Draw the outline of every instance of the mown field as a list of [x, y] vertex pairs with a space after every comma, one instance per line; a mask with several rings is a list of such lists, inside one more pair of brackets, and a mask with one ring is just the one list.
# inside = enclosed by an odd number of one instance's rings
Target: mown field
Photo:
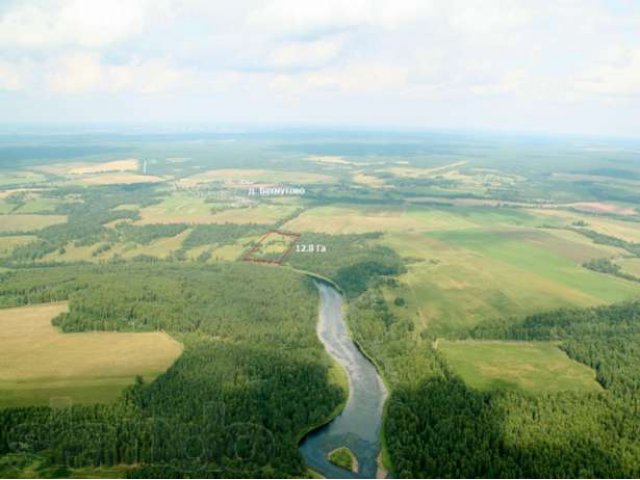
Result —
[[163, 332], [122, 333], [106, 332], [94, 332], [65, 334], [51, 324], [52, 319], [69, 309], [66, 303], [54, 303], [0, 310], [0, 342], [2, 349], [0, 356], [0, 408], [36, 405], [47, 405], [51, 402], [65, 402], [71, 404], [81, 404], [115, 401], [126, 387], [134, 384], [137, 376], [149, 383], [169, 368], [182, 352], [181, 344]]
[[603, 388], [596, 381], [596, 374], [592, 369], [571, 359], [552, 342], [512, 342], [490, 341], [449, 341], [443, 340], [438, 342], [438, 347], [457, 374], [470, 386], [481, 390], [520, 389], [535, 394], [540, 394], [566, 391], [575, 392], [600, 392]]

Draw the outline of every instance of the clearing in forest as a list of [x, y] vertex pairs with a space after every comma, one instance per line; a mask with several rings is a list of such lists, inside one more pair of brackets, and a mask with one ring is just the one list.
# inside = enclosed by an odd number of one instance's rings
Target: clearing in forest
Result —
[[146, 381], [150, 381], [165, 371], [182, 352], [182, 345], [163, 332], [143, 332], [137, 333], [103, 332], [63, 333], [51, 324], [51, 320], [68, 309], [66, 302], [0, 310], [0, 408], [30, 405], [46, 405], [60, 397], [68, 398], [73, 403], [88, 403], [112, 401], [118, 397], [123, 389], [134, 382], [137, 375], [142, 376]]
[[552, 342], [463, 341], [448, 341], [440, 340], [437, 348], [444, 353], [445, 357], [456, 373], [471, 387], [483, 390], [511, 388], [521, 389], [533, 393], [551, 393], [563, 391], [590, 392], [600, 391], [602, 387], [596, 382], [595, 372], [587, 366], [571, 359]]
[[287, 232], [276, 230], [270, 230], [261, 237], [252, 248], [243, 255], [242, 260], [247, 261], [263, 263], [281, 264], [292, 250], [296, 242], [300, 238], [301, 234]]

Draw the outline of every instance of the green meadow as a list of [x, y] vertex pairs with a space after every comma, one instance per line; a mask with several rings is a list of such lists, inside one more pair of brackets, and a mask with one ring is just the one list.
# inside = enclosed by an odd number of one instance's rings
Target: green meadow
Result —
[[552, 342], [461, 341], [453, 341], [439, 340], [438, 347], [454, 370], [469, 386], [482, 390], [509, 389], [520, 389], [532, 394], [553, 393], [569, 391], [578, 392], [595, 392], [602, 391], [602, 387], [595, 381], [595, 372], [588, 367], [571, 359]]

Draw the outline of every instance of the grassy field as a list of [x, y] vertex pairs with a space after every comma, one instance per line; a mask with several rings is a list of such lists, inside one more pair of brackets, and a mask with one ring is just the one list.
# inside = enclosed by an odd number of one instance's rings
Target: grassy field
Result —
[[622, 267], [622, 271], [640, 278], [640, 258], [622, 258], [614, 262]]
[[471, 387], [483, 390], [510, 388], [518, 388], [535, 394], [544, 393], [552, 393], [561, 391], [596, 392], [602, 389], [595, 379], [595, 372], [587, 366], [572, 360], [553, 343], [543, 342], [463, 341], [454, 342], [438, 340], [438, 349], [443, 352], [447, 360], [457, 374]]
[[311, 208], [286, 224], [283, 228], [301, 232], [309, 231], [334, 234], [361, 233], [377, 231], [386, 233], [380, 241], [407, 259], [408, 272], [400, 278], [408, 287], [412, 308], [421, 328], [432, 327], [440, 334], [453, 333], [489, 318], [520, 316], [561, 307], [596, 305], [621, 301], [640, 296], [640, 284], [604, 275], [583, 268], [581, 264], [589, 259], [616, 256], [625, 253], [619, 248], [596, 244], [579, 233], [558, 229], [541, 228], [547, 219], [537, 211], [518, 208], [463, 207], [436, 208], [424, 206], [390, 209], [344, 205]]
[[47, 179], [45, 176], [39, 173], [21, 170], [13, 170], [11, 171], [2, 171], [0, 174], [0, 187], [8, 187], [25, 185], [43, 182]]
[[260, 169], [219, 169], [206, 171], [180, 180], [180, 184], [184, 186], [191, 186], [206, 183], [216, 182], [247, 187], [251, 184], [272, 183], [309, 184], [318, 183], [332, 183], [335, 179], [331, 176], [317, 173], [298, 171], [279, 171]]
[[51, 262], [67, 262], [90, 261], [95, 261], [99, 259], [91, 254], [102, 244], [83, 246], [76, 246], [72, 241], [65, 246], [63, 250], [57, 250], [42, 257], [39, 261], [44, 263]]
[[25, 245], [34, 241], [38, 238], [34, 236], [24, 235], [17, 236], [10, 236], [0, 237], [0, 257], [9, 254], [15, 248], [21, 245]]
[[564, 210], [559, 210], [549, 209], [547, 210], [536, 210], [536, 214], [546, 218], [546, 223], [557, 226], [570, 226], [576, 222], [583, 222], [587, 224], [586, 228], [603, 234], [621, 239], [630, 242], [640, 243], [640, 222], [619, 220], [611, 217], [590, 215]]
[[136, 375], [141, 375], [147, 380], [151, 380], [166, 370], [181, 353], [183, 346], [163, 332], [126, 333], [112, 332], [62, 333], [51, 325], [51, 319], [68, 309], [66, 304], [60, 303], [0, 310], [0, 395], [0, 407], [27, 405], [46, 405], [57, 397], [67, 397], [74, 403], [85, 403], [111, 401], [118, 397], [123, 388], [133, 383]]
[[93, 174], [72, 179], [67, 183], [75, 185], [95, 186], [106, 185], [127, 185], [149, 183], [156, 183], [165, 181], [166, 179], [161, 177], [150, 175], [145, 175], [128, 172], [111, 172], [109, 173]]
[[399, 279], [408, 286], [409, 307], [422, 328], [429, 326], [442, 335], [452, 334], [489, 318], [517, 317], [561, 307], [594, 305], [626, 300], [640, 296], [640, 284], [590, 271], [580, 266], [580, 261], [608, 256], [612, 248], [589, 243], [579, 235], [566, 235], [562, 232], [527, 229], [498, 230], [467, 229], [425, 233], [408, 232], [387, 234], [380, 241], [393, 248], [402, 256], [409, 259], [408, 272]]
[[278, 261], [285, 255], [294, 244], [297, 238], [289, 235], [285, 235], [275, 232], [270, 232], [265, 237], [261, 238], [255, 249], [251, 253], [247, 253], [247, 259], [261, 260]]
[[68, 218], [64, 215], [49, 215], [27, 214], [12, 214], [0, 216], [0, 232], [24, 232], [35, 231], [49, 226], [66, 222]]
[[298, 207], [294, 204], [280, 204], [276, 205], [262, 203], [257, 205], [240, 208], [228, 208], [222, 211], [214, 210], [213, 205], [204, 201], [204, 199], [183, 193], [178, 192], [165, 197], [162, 202], [140, 210], [141, 219], [138, 224], [167, 223], [210, 224], [234, 223], [243, 224], [255, 223], [260, 224], [270, 224], [293, 213]]
[[403, 209], [389, 209], [342, 206], [324, 206], [310, 209], [285, 224], [284, 228], [291, 231], [336, 234], [349, 234], [379, 231], [393, 231], [420, 230], [423, 226], [420, 222], [403, 214]]

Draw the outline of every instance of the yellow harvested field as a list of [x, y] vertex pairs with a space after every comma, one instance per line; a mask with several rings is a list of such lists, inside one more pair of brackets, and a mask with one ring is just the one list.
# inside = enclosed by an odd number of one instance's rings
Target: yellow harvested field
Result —
[[640, 258], [623, 258], [615, 261], [615, 263], [621, 266], [623, 272], [627, 273], [640, 278]]
[[352, 177], [353, 183], [374, 187], [379, 187], [385, 185], [386, 182], [382, 179], [371, 175], [366, 174], [362, 172], [355, 172]]
[[593, 230], [599, 233], [618, 238], [630, 242], [640, 243], [640, 222], [627, 221], [614, 219], [602, 216], [597, 216], [562, 210], [543, 209], [532, 212], [555, 223], [559, 226], [571, 226], [575, 222], [584, 222], [587, 224], [586, 229]]
[[101, 246], [105, 243], [101, 243], [97, 245], [92, 245], [76, 246], [73, 242], [69, 242], [64, 248], [63, 253], [59, 250], [49, 253], [41, 258], [38, 262], [67, 262], [90, 261], [97, 261], [99, 257], [91, 255]]
[[0, 255], [6, 255], [10, 253], [17, 247], [23, 245], [30, 243], [38, 239], [37, 237], [28, 235], [22, 235], [18, 236], [12, 236], [0, 237]]
[[345, 160], [342, 156], [322, 155], [313, 155], [305, 158], [305, 160], [318, 163], [331, 164], [354, 165], [358, 164], [357, 163], [350, 161]]
[[16, 189], [12, 189], [0, 191], [0, 200], [3, 200], [15, 194], [21, 193], [25, 193], [38, 192], [44, 191], [44, 189], [19, 188], [14, 188]]
[[401, 167], [392, 167], [385, 170], [385, 171], [389, 172], [398, 177], [411, 178], [422, 178], [429, 177], [440, 174], [450, 169], [464, 165], [467, 161], [459, 161], [437, 167], [429, 168]]
[[199, 256], [203, 254], [212, 250], [212, 245], [208, 244], [209, 245], [201, 245], [193, 248], [187, 251], [186, 254], [187, 259], [192, 260], [197, 260]]
[[383, 211], [344, 207], [318, 207], [306, 211], [284, 225], [283, 229], [298, 232], [310, 232], [336, 234], [350, 234], [380, 231], [381, 232], [415, 230], [424, 230], [424, 223], [400, 210], [391, 210]]
[[78, 183], [91, 186], [102, 185], [129, 184], [152, 183], [156, 183], [164, 181], [165, 179], [157, 176], [120, 172], [116, 172], [114, 173], [107, 173], [88, 176], [76, 179], [74, 183]]
[[66, 302], [0, 310], [0, 406], [33, 405], [45, 405], [59, 397], [66, 397], [73, 403], [89, 403], [115, 400], [125, 386], [133, 383], [137, 374], [149, 381], [162, 373], [178, 358], [182, 351], [182, 345], [164, 332], [119, 333], [114, 332], [63, 333], [51, 325], [51, 320], [68, 309]]
[[134, 158], [123, 159], [99, 163], [79, 162], [69, 162], [43, 165], [33, 168], [36, 170], [59, 175], [71, 175], [75, 176], [86, 175], [110, 172], [137, 171], [140, 166], [139, 161]]
[[99, 173], [125, 171], [135, 171], [139, 169], [139, 160], [132, 158], [128, 159], [118, 160], [109, 162], [78, 167], [73, 168], [68, 171], [72, 175], [82, 175]]
[[38, 230], [49, 226], [66, 222], [68, 218], [64, 215], [53, 215], [31, 214], [9, 214], [7, 215], [0, 215], [0, 232], [17, 232]]
[[128, 251], [123, 254], [123, 257], [130, 258], [141, 254], [148, 255], [164, 259], [169, 257], [172, 253], [181, 248], [183, 241], [188, 237], [191, 232], [191, 229], [187, 229], [177, 235], [172, 237], [165, 237], [155, 240], [147, 245], [141, 245], [134, 249]]
[[225, 245], [220, 247], [213, 250], [211, 258], [213, 260], [218, 260], [233, 261], [237, 260], [240, 256], [246, 249], [243, 245], [237, 244], [233, 244], [231, 245]]

